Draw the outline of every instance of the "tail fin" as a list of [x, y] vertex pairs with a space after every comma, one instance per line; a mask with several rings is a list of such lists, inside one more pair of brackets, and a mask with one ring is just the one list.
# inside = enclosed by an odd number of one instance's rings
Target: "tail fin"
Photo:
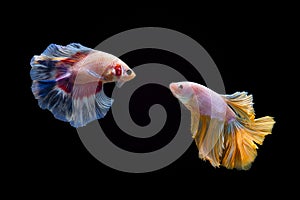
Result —
[[32, 67], [30, 72], [31, 78], [33, 82], [32, 87], [32, 91], [36, 99], [38, 99], [40, 107], [44, 109], [46, 108], [49, 109], [47, 105], [53, 103], [53, 98], [45, 98], [49, 95], [54, 96], [58, 94], [52, 90], [57, 90], [61, 93], [70, 93], [73, 87], [74, 81], [76, 74], [70, 70], [73, 64], [81, 59], [88, 54], [91, 49], [88, 48], [76, 43], [72, 43], [66, 46], [62, 46], [53, 44], [50, 44], [42, 54], [38, 56], [34, 56], [31, 60], [30, 64]]
[[66, 46], [54, 45], [56, 44], [50, 44], [42, 54], [38, 56], [34, 56], [31, 60], [30, 64], [32, 68], [31, 67], [30, 75], [33, 82], [31, 89], [41, 108], [50, 110], [56, 118], [65, 121], [72, 121], [73, 105], [71, 92], [72, 92], [76, 75], [76, 72], [72, 71], [71, 69], [74, 64], [83, 58], [92, 50], [79, 44], [75, 43], [72, 43]]
[[266, 135], [271, 134], [272, 129], [275, 122], [273, 118], [269, 116], [264, 117], [255, 119], [252, 99], [252, 95], [247, 96], [247, 93], [244, 92], [240, 93], [236, 93], [232, 95], [225, 95], [223, 96], [230, 107], [235, 111], [237, 115], [236, 119], [230, 121], [224, 128], [224, 136], [225, 146], [222, 158], [222, 165], [230, 169], [235, 168], [244, 170], [248, 170], [255, 159], [257, 155], [257, 151], [258, 147], [257, 144], [262, 145], [263, 142]]
[[43, 109], [47, 109], [51, 111], [53, 113], [54, 117], [60, 120], [65, 121], [69, 121], [71, 120], [72, 112], [72, 100], [71, 95], [66, 93], [60, 89], [56, 87], [56, 82], [53, 80], [42, 80], [38, 81], [33, 81], [32, 87], [32, 91], [34, 95], [38, 101], [39, 106]]

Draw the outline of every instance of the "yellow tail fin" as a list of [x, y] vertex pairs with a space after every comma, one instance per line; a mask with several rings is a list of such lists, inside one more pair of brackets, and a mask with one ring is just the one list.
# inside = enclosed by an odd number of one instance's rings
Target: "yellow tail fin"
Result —
[[266, 135], [271, 134], [271, 131], [275, 122], [272, 117], [267, 116], [265, 117], [259, 118], [252, 121], [244, 122], [234, 121], [230, 122], [224, 130], [225, 139], [225, 146], [224, 153], [222, 159], [222, 165], [230, 169], [234, 168], [246, 170], [250, 168], [252, 163], [255, 159], [257, 155], [257, 150], [258, 148], [256, 144], [262, 145], [264, 139]]
[[209, 160], [212, 166], [217, 167], [221, 165], [229, 169], [233, 169], [234, 168], [244, 170], [248, 170], [255, 159], [257, 155], [257, 151], [258, 147], [257, 144], [262, 145], [263, 142], [266, 135], [271, 134], [272, 129], [275, 122], [272, 117], [268, 116], [256, 119], [253, 107], [252, 95], [249, 95], [245, 92], [237, 92], [231, 95], [223, 95], [224, 99], [229, 106], [235, 112], [236, 116], [235, 118], [228, 122], [216, 119], [212, 119], [210, 116], [202, 115], [196, 112], [191, 111], [191, 130], [199, 151], [199, 157], [204, 160]]
[[249, 169], [252, 163], [255, 159], [257, 155], [257, 151], [258, 147], [257, 144], [262, 145], [264, 139], [266, 135], [271, 134], [272, 129], [275, 122], [272, 117], [267, 116], [262, 118], [254, 119], [255, 117], [254, 109], [253, 108], [252, 95], [249, 95], [245, 92], [237, 92], [231, 95], [223, 95], [224, 98], [228, 105], [234, 110], [238, 117], [225, 125], [224, 130], [224, 136], [225, 146], [221, 164], [227, 168], [231, 169], [234, 168], [245, 170]]

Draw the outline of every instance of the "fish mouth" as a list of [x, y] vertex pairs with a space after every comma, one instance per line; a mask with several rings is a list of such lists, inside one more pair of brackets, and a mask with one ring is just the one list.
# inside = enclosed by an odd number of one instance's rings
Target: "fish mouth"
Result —
[[129, 77], [128, 81], [133, 79], [137, 76], [136, 75], [133, 70], [130, 71], [132, 71], [130, 76]]
[[170, 89], [174, 96], [176, 94], [177, 84], [175, 83], [170, 83], [169, 86]]

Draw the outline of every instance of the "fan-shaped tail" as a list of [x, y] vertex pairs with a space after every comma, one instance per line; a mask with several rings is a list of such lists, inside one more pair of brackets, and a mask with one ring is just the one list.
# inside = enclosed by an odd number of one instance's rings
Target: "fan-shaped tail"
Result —
[[81, 127], [94, 120], [99, 119], [104, 117], [114, 101], [104, 94], [102, 81], [83, 84], [76, 84], [75, 81], [78, 71], [72, 68], [93, 50], [76, 43], [73, 43], [66, 46], [51, 44], [46, 49], [41, 55], [33, 57], [30, 63], [32, 67], [30, 73], [32, 81], [32, 91], [41, 108], [50, 110], [57, 119], [64, 121], [70, 122], [73, 127]]

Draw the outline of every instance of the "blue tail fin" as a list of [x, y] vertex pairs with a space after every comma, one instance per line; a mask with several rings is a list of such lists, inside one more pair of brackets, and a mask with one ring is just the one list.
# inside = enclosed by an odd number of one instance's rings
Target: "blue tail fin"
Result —
[[[106, 96], [104, 92], [103, 85], [102, 86], [101, 90], [93, 94], [91, 94], [87, 96], [79, 97], [73, 96], [73, 108], [72, 119], [69, 123], [75, 128], [84, 126], [89, 123], [95, 120], [103, 118], [105, 116], [112, 105], [114, 100]], [[79, 93], [82, 93], [83, 88], [78, 87], [74, 89]]]
[[32, 87], [32, 91], [35, 97], [38, 101], [39, 106], [43, 109], [47, 109], [51, 111], [55, 117], [56, 118], [63, 121], [69, 121], [71, 120], [72, 112], [72, 100], [71, 95], [66, 93], [60, 89], [56, 87], [56, 82], [51, 80], [42, 80], [40, 81], [33, 81]]
[[71, 92], [70, 88], [72, 88], [72, 81], [65, 81], [65, 78], [69, 80], [72, 75], [71, 67], [77, 62], [87, 55], [92, 49], [83, 46], [77, 43], [72, 43], [66, 46], [62, 46], [54, 44], [50, 44], [42, 54], [34, 56], [33, 57], [30, 62], [31, 67], [30, 75], [33, 82], [32, 85], [32, 91], [35, 97], [38, 101], [39, 105], [42, 109], [47, 109], [51, 111], [57, 119], [65, 121], [70, 121], [72, 114], [72, 99]]

